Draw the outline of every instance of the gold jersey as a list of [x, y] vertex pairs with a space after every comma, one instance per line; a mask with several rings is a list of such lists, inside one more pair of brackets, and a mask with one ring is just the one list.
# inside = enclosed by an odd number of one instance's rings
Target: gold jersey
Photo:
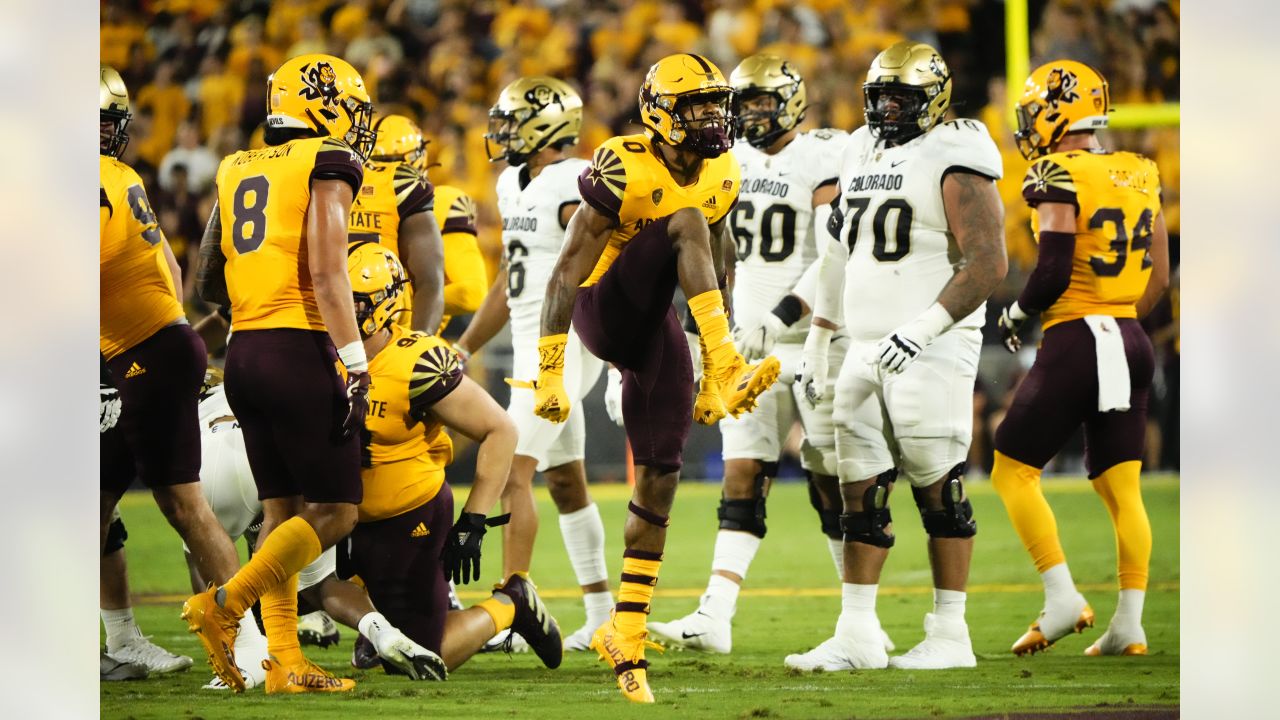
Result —
[[362, 184], [363, 170], [357, 155], [344, 141], [334, 138], [303, 138], [264, 148], [238, 152], [223, 159], [216, 176], [222, 251], [227, 259], [224, 273], [231, 302], [232, 330], [291, 328], [326, 331], [315, 297], [304, 244], [312, 180], [340, 179], [349, 183], [357, 195]]
[[100, 155], [100, 350], [106, 358], [110, 359], [148, 338], [160, 329], [184, 317], [184, 311], [177, 298], [174, 282], [163, 249], [164, 238], [139, 176], [132, 168], [112, 157]]
[[738, 161], [729, 151], [704, 162], [698, 178], [689, 186], [679, 186], [657, 155], [651, 139], [645, 133], [611, 138], [597, 148], [590, 166], [578, 178], [580, 193], [584, 201], [618, 223], [594, 269], [582, 287], [594, 285], [605, 273], [628, 242], [649, 223], [685, 208], [699, 207], [710, 225], [719, 222], [733, 209], [739, 192], [741, 173]]
[[430, 500], [437, 494], [445, 479], [444, 469], [452, 460], [452, 444], [443, 427], [429, 412], [432, 406], [455, 389], [463, 381], [459, 359], [445, 341], [393, 324], [389, 342], [370, 362], [369, 410], [366, 417], [362, 460], [364, 495], [358, 510], [360, 521], [380, 520], [407, 512]]
[[413, 214], [433, 210], [434, 189], [427, 176], [406, 162], [367, 162], [364, 167], [363, 185], [355, 197], [351, 211], [348, 229], [348, 242], [368, 241], [382, 245], [399, 257], [399, 224]]
[[[1071, 279], [1068, 289], [1042, 315], [1043, 328], [1096, 313], [1119, 318], [1136, 318], [1136, 303], [1145, 292], [1153, 263], [1149, 255], [1154, 220], [1161, 212], [1161, 188], [1156, 164], [1148, 158], [1129, 152], [1073, 151], [1045, 155], [1029, 168], [1021, 193], [1031, 208], [1043, 202], [1069, 203], [1077, 207], [1077, 227]], [[1038, 238], [1040, 228], [1038, 214], [1033, 214], [1032, 227]]]
[[444, 314], [440, 328], [447, 326], [452, 316], [473, 313], [478, 309], [488, 291], [489, 283], [483, 257], [479, 248], [476, 224], [476, 206], [471, 197], [459, 188], [443, 185], [437, 187], [434, 205], [434, 216], [441, 231], [444, 254]]

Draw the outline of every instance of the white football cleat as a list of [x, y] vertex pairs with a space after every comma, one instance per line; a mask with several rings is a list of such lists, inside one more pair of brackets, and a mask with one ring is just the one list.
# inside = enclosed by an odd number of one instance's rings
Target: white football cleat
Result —
[[[234, 652], [237, 667], [245, 682], [245, 688], [250, 689], [264, 684], [266, 679], [266, 671], [261, 664], [269, 658], [269, 653], [265, 637], [258, 636], [252, 640], [243, 640], [245, 636], [242, 632], [238, 637]], [[206, 690], [229, 690], [228, 685], [215, 675], [210, 682], [201, 687]]]
[[903, 655], [889, 658], [889, 666], [900, 669], [927, 670], [976, 667], [976, 661], [966, 624], [963, 619], [943, 617], [933, 613], [927, 613], [924, 620], [925, 639]]
[[570, 635], [564, 638], [564, 651], [585, 651], [590, 649], [590, 644], [593, 636], [596, 630], [601, 625], [611, 620], [607, 617], [599, 623], [587, 622], [580, 628]]
[[877, 622], [874, 626], [870, 623], [850, 624], [843, 629], [838, 622], [835, 635], [807, 653], [787, 655], [784, 661], [785, 667], [805, 671], [821, 670], [828, 672], [856, 669], [882, 669], [888, 666], [889, 659], [885, 649], [884, 636]]
[[135, 636], [116, 649], [108, 652], [111, 657], [121, 662], [141, 665], [153, 674], [161, 674], [185, 670], [193, 665], [192, 657], [174, 654], [151, 642], [149, 637]]
[[732, 646], [731, 621], [716, 619], [700, 609], [684, 617], [667, 623], [657, 622], [649, 622], [647, 627], [651, 635], [675, 648], [723, 654], [731, 653]]
[[522, 653], [530, 651], [530, 647], [523, 637], [516, 633], [512, 633], [509, 628], [501, 631], [483, 645], [479, 652], [484, 653], [498, 652], [515, 653]]
[[337, 644], [340, 640], [340, 631], [334, 620], [325, 611], [316, 611], [299, 617], [297, 634], [300, 645], [306, 646], [311, 645], [323, 648]]
[[379, 657], [398, 670], [414, 680], [443, 681], [447, 679], [447, 668], [443, 660], [435, 653], [413, 641], [396, 628], [390, 628], [377, 633], [380, 644], [375, 644]]
[[1095, 617], [1094, 612], [1082, 594], [1077, 592], [1074, 597], [1065, 602], [1047, 603], [1038, 617], [1029, 628], [1010, 648], [1015, 655], [1021, 656], [1028, 653], [1034, 653], [1046, 650], [1058, 640], [1074, 632], [1079, 633], [1094, 625]]
[[1148, 650], [1147, 641], [1144, 630], [1141, 626], [1121, 628], [1113, 621], [1099, 639], [1083, 652], [1087, 656], [1101, 656], [1106, 655], [1125, 656], [1146, 655]]

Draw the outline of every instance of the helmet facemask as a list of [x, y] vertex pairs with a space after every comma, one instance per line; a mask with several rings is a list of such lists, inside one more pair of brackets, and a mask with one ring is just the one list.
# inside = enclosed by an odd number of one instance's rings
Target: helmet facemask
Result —
[[406, 310], [403, 300], [403, 288], [407, 281], [403, 278], [395, 278], [386, 287], [370, 292], [353, 292], [356, 319], [363, 337], [369, 337], [390, 326], [400, 314]]
[[[537, 149], [527, 147], [528, 143], [519, 135], [519, 128], [533, 113], [531, 109], [511, 111], [502, 110], [496, 106], [489, 111], [488, 131], [484, 135], [486, 153], [490, 162], [505, 161], [514, 166], [522, 166]], [[499, 152], [495, 154], [495, 146]]]
[[[790, 130], [781, 126], [780, 119], [785, 111], [785, 103], [777, 91], [756, 89], [735, 94], [733, 102], [733, 116], [736, 137], [746, 139], [751, 146], [763, 150], [769, 147], [779, 137]], [[772, 109], [767, 109], [768, 103], [764, 101], [769, 98], [773, 99]]]
[[923, 87], [893, 82], [869, 83], [864, 85], [866, 122], [875, 136], [880, 140], [897, 144], [906, 143], [930, 129], [931, 121], [928, 112], [930, 100], [929, 88], [937, 88], [937, 85]]
[[372, 121], [374, 110], [372, 102], [362, 102], [352, 97], [347, 97], [340, 104], [341, 109], [346, 112], [351, 121], [351, 126], [344, 137], [346, 141], [363, 161], [369, 160], [376, 143], [376, 133], [372, 128]]
[[1040, 113], [1044, 111], [1044, 106], [1037, 102], [1033, 102], [1026, 105], [1019, 105], [1016, 109], [1018, 128], [1014, 135], [1017, 146], [1024, 158], [1031, 160], [1046, 154], [1051, 143], [1046, 141], [1035, 129], [1036, 120]]
[[132, 117], [131, 113], [126, 110], [100, 109], [100, 154], [112, 157], [120, 157], [126, 149], [130, 139], [127, 131], [127, 127]]
[[[682, 95], [675, 102], [671, 114], [674, 121], [673, 138], [679, 133], [682, 138], [677, 145], [705, 159], [715, 158], [727, 151], [734, 145], [734, 121], [731, 91], [709, 91]], [[700, 108], [702, 113], [694, 115]]]

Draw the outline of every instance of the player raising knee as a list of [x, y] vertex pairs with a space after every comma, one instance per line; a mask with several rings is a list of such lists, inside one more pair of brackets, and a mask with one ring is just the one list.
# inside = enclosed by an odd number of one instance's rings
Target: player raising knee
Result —
[[[808, 653], [787, 656], [786, 666], [803, 670], [895, 667], [913, 669], [972, 667], [976, 662], [964, 616], [969, 565], [977, 527], [962, 482], [971, 434], [972, 404], [986, 300], [1007, 272], [1002, 211], [994, 180], [1002, 175], [1000, 154], [985, 127], [973, 120], [942, 121], [950, 103], [952, 76], [939, 54], [929, 45], [906, 41], [887, 48], [874, 59], [864, 86], [867, 125], [851, 135], [842, 163], [839, 200], [826, 241], [813, 324], [806, 341], [800, 383], [814, 401], [825, 396], [830, 339], [837, 326], [843, 287], [843, 317], [851, 341], [834, 389], [835, 437], [844, 513], [839, 518], [845, 541], [842, 607], [834, 636]], [[887, 497], [899, 475], [909, 482], [927, 535], [934, 587], [933, 611], [924, 617], [925, 639], [904, 655], [888, 658], [874, 607], [881, 571], [895, 538]]]
[[[243, 430], [250, 466], [264, 506], [263, 538], [254, 557], [224, 584], [189, 598], [183, 609], [191, 631], [197, 633], [218, 676], [238, 693], [246, 686], [232, 652], [239, 622], [246, 610], [260, 599], [272, 661], [264, 683], [267, 693], [350, 691], [353, 681], [336, 678], [305, 658], [297, 641], [297, 573], [353, 529], [361, 499], [360, 434], [368, 406], [369, 368], [356, 324], [346, 264], [347, 226], [352, 199], [362, 186], [363, 166], [375, 139], [369, 126], [373, 109], [360, 74], [343, 59], [312, 53], [287, 60], [268, 80], [267, 148], [238, 152], [223, 160], [216, 177], [218, 198], [201, 246], [198, 285], [203, 298], [230, 307], [232, 326], [225, 371], [226, 396]], [[346, 387], [335, 366], [340, 359], [347, 369]]]
[[1108, 84], [1096, 70], [1082, 63], [1063, 59], [1038, 67], [1029, 77], [1019, 103], [1017, 141], [1022, 154], [1033, 161], [1021, 190], [1032, 210], [1040, 257], [1018, 300], [1003, 312], [999, 324], [1011, 353], [1021, 347], [1017, 334], [1030, 315], [1040, 314], [1044, 335], [1034, 362], [996, 433], [992, 480], [1019, 535], [1042, 576], [1046, 597], [1041, 615], [1011, 648], [1016, 655], [1043, 650], [1061, 638], [1093, 624], [1093, 611], [1075, 587], [1058, 537], [1056, 520], [1040, 488], [1041, 470], [1083, 423], [1089, 476], [1113, 519], [1118, 549], [1119, 605], [1105, 634], [1084, 652], [1089, 655], [1144, 655], [1148, 650], [1141, 620], [1153, 540], [1139, 485], [1154, 360], [1152, 345], [1138, 320], [1151, 310], [1167, 287], [1170, 268], [1157, 165], [1139, 154], [1105, 150], [1095, 132], [1107, 126]]
[[[570, 320], [588, 351], [622, 370], [622, 412], [638, 472], [626, 526], [622, 580], [613, 620], [597, 630], [591, 645], [613, 669], [622, 694], [634, 702], [653, 702], [646, 671], [646, 618], [662, 558], [669, 514], [682, 462], [682, 451], [694, 417], [706, 424], [751, 410], [757, 397], [777, 379], [779, 361], [771, 356], [752, 366], [739, 354], [730, 335], [725, 297], [727, 255], [732, 252], [725, 221], [740, 191], [740, 167], [731, 154], [731, 88], [716, 67], [700, 55], [682, 54], [667, 56], [651, 67], [638, 95], [645, 133], [607, 139], [577, 181], [583, 201], [569, 222], [565, 244], [548, 283], [542, 312], [538, 375], [534, 390], [534, 413], [557, 424], [569, 418], [573, 401], [563, 381]], [[705, 343], [703, 381], [695, 403], [688, 344], [672, 303], [677, 286], [683, 290]]]
[[[747, 359], [758, 359], [772, 353], [781, 361], [781, 380], [760, 396], [756, 410], [740, 418], [725, 418], [720, 424], [726, 467], [710, 581], [695, 613], [668, 623], [651, 622], [648, 627], [658, 639], [687, 648], [728, 654], [732, 646], [731, 622], [741, 584], [765, 534], [765, 501], [777, 469], [782, 445], [798, 415], [805, 432], [801, 461], [810, 479], [810, 498], [817, 510], [839, 573], [843, 548], [838, 519], [840, 508], [830, 398], [814, 408], [806, 403], [792, 381], [809, 324], [807, 316], [812, 305], [818, 253], [814, 231], [825, 232], [837, 186], [840, 156], [848, 135], [832, 130], [798, 131], [807, 109], [806, 84], [793, 65], [777, 56], [762, 54], [746, 58], [731, 74], [738, 136], [748, 144], [738, 143], [732, 152], [742, 165], [743, 184], [738, 203], [729, 219], [737, 245], [733, 302], [737, 344]], [[842, 337], [835, 342], [836, 372], [847, 341]]]
[[[564, 229], [580, 201], [576, 179], [589, 163], [566, 154], [577, 141], [582, 121], [582, 101], [570, 85], [552, 77], [538, 76], [518, 79], [505, 88], [490, 111], [490, 130], [486, 137], [489, 160], [509, 163], [497, 181], [498, 208], [503, 220], [504, 262], [485, 300], [455, 346], [468, 355], [480, 349], [511, 319], [514, 378], [531, 378], [537, 375], [539, 325], [545, 288], [565, 239]], [[534, 393], [530, 388], [515, 387], [507, 411], [521, 432], [503, 495], [503, 510], [511, 513], [511, 522], [504, 528], [503, 577], [529, 570], [539, 523], [532, 488], [534, 470], [543, 472], [558, 512], [564, 543], [585, 600], [586, 623], [565, 639], [565, 650], [587, 650], [594, 630], [607, 621], [614, 601], [608, 587], [604, 548], [604, 529], [598, 508], [588, 492], [585, 464], [585, 422], [582, 413], [572, 413], [565, 424], [554, 424], [533, 414]], [[585, 349], [574, 332], [569, 332], [565, 361], [565, 386], [577, 404], [597, 382], [604, 364]]]

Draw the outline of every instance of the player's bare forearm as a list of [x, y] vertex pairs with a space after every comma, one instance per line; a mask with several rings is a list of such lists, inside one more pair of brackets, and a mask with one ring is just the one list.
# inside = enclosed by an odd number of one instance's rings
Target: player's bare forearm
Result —
[[949, 225], [963, 256], [963, 264], [939, 294], [938, 301], [954, 319], [964, 318], [978, 308], [1000, 284], [1006, 275], [1008, 267], [1004, 230], [1003, 207], [994, 183], [988, 178], [966, 172], [953, 172], [945, 176], [942, 188], [944, 205]]
[[310, 206], [307, 215], [307, 258], [318, 309], [335, 346], [340, 348], [361, 339], [356, 326], [354, 303], [346, 263], [348, 217], [353, 195], [351, 186], [341, 180], [315, 180], [312, 185]]
[[474, 483], [463, 510], [487, 515], [500, 498], [508, 476], [517, 441], [517, 431], [508, 413], [476, 383], [464, 376], [459, 386], [432, 407], [432, 413], [446, 426], [466, 436], [479, 444]]
[[579, 286], [585, 281], [599, 259], [616, 224], [614, 220], [595, 209], [587, 203], [581, 203], [571, 218], [566, 231], [566, 240], [548, 283], [541, 316], [541, 337], [563, 334], [568, 331]]
[[723, 278], [725, 286], [722, 290], [722, 301], [727, 312], [732, 316], [732, 294], [735, 280], [736, 262], [736, 245], [728, 237], [728, 231], [727, 217], [710, 227], [710, 237], [712, 248], [713, 265], [717, 280]]
[[210, 217], [200, 244], [196, 275], [196, 288], [199, 295], [204, 301], [228, 307], [231, 305], [224, 272], [226, 260], [221, 248], [222, 231], [218, 203], [215, 199]]
[[1155, 220], [1149, 253], [1153, 263], [1152, 272], [1143, 295], [1138, 302], [1136, 307], [1138, 319], [1146, 317], [1159, 302], [1168, 288], [1170, 280], [1170, 263], [1168, 245], [1168, 234], [1163, 213], [1159, 213]]
[[431, 212], [418, 212], [400, 223], [400, 252], [413, 286], [413, 302], [411, 324], [413, 330], [433, 335], [440, 325], [444, 310], [443, 287], [444, 250], [438, 226]]
[[509, 320], [510, 313], [507, 298], [506, 288], [508, 279], [508, 273], [505, 264], [498, 273], [484, 300], [456, 344], [468, 353], [476, 353], [493, 338]]

